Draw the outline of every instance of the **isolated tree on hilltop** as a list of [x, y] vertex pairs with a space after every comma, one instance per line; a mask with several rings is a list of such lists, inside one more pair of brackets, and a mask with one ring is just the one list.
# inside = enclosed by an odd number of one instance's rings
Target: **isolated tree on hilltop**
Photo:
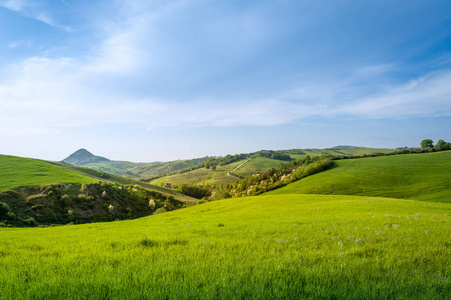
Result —
[[431, 139], [425, 139], [421, 141], [421, 148], [425, 149], [428, 148], [432, 148], [434, 147], [433, 142]]

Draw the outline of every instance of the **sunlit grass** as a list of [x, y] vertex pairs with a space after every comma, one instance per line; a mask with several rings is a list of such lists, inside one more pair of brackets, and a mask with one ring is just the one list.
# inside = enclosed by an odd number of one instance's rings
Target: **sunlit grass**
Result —
[[38, 160], [12, 156], [0, 155], [0, 190], [12, 189], [25, 186], [34, 186], [47, 184], [66, 183], [91, 183], [98, 182], [98, 180], [93, 178], [74, 173], [58, 167], [46, 162]]
[[240, 198], [213, 202], [182, 210], [130, 221], [35, 229], [0, 229], [0, 299], [18, 299], [22, 298], [47, 299], [57, 298], [84, 299], [124, 298], [128, 299], [161, 298], [195, 299], [272, 298], [332, 298], [349, 299], [412, 298], [447, 299], [451, 293], [451, 204], [364, 197], [309, 195], [285, 195]]
[[435, 153], [415, 154], [388, 156], [334, 161], [335, 167], [323, 172], [305, 178], [282, 188], [269, 192], [269, 194], [333, 194], [388, 197], [445, 202], [451, 202], [451, 151], [444, 151]]

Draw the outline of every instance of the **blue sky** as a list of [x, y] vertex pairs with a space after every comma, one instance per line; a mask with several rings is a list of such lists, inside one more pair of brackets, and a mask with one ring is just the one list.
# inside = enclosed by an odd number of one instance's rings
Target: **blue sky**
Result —
[[54, 160], [61, 160], [79, 148], [86, 148], [94, 153], [111, 159], [148, 162], [252, 152], [264, 149], [323, 148], [343, 144], [374, 147], [418, 146], [423, 138], [451, 140], [451, 1], [289, 1], [218, 1], [206, 0], [156, 1], [148, 0], [76, 1], [0, 0], [0, 153]]

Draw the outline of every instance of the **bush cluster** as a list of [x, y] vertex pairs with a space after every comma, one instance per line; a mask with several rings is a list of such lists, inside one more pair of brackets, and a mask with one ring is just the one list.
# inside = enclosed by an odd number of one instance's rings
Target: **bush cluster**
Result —
[[330, 157], [325, 156], [317, 157], [307, 157], [286, 163], [281, 163], [277, 169], [273, 168], [264, 172], [248, 176], [235, 183], [224, 183], [213, 185], [196, 186], [185, 183], [179, 185], [180, 191], [186, 194], [199, 199], [202, 198], [202, 203], [209, 200], [224, 199], [234, 197], [251, 196], [260, 194], [278, 188], [305, 177], [322, 171], [331, 166], [332, 163]]
[[9, 224], [13, 226], [30, 226], [75, 223], [84, 223], [102, 221], [110, 221], [136, 218], [150, 215], [157, 211], [161, 212], [174, 210], [183, 207], [184, 203], [177, 200], [173, 197], [145, 189], [137, 185], [122, 185], [115, 183], [99, 183], [89, 184], [47, 185], [43, 186], [23, 188], [19, 191], [5, 191], [0, 193], [0, 221], [5, 224]]

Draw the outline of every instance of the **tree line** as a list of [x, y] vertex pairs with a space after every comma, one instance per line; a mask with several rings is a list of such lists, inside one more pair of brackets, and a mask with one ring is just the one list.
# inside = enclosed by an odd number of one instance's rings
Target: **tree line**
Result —
[[193, 184], [184, 183], [178, 185], [180, 191], [185, 194], [198, 199], [202, 199], [201, 203], [205, 201], [236, 197], [251, 196], [256, 195], [279, 188], [305, 177], [322, 171], [330, 167], [332, 164], [331, 158], [325, 155], [312, 157], [309, 156], [289, 162], [279, 164], [278, 168], [272, 168], [263, 172], [248, 176], [235, 183], [206, 184], [201, 186]]

